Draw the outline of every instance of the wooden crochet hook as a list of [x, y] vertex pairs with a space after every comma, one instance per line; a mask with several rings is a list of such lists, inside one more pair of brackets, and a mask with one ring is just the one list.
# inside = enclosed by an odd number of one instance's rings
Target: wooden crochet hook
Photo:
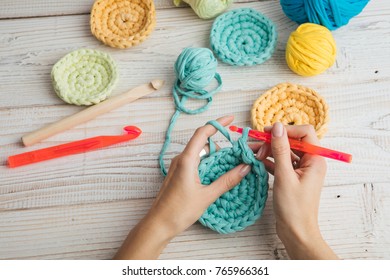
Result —
[[30, 146], [58, 133], [62, 132], [75, 126], [88, 121], [96, 117], [119, 107], [125, 104], [129, 103], [149, 94], [161, 88], [164, 84], [164, 80], [154, 80], [149, 83], [142, 85], [132, 89], [125, 93], [110, 98], [102, 102], [92, 106], [84, 110], [50, 125], [26, 135], [22, 137], [22, 141], [25, 146]]

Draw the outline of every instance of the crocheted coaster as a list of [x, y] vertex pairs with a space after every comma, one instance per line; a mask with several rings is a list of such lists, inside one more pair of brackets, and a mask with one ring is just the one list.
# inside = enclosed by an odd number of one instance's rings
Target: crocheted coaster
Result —
[[260, 64], [269, 59], [272, 55], [276, 46], [277, 40], [277, 33], [275, 24], [269, 19], [260, 13], [250, 8], [240, 8], [228, 12], [221, 15], [214, 21], [211, 32], [210, 37], [211, 48], [219, 59], [226, 63], [239, 66]]
[[200, 177], [202, 184], [209, 185], [221, 176], [241, 163], [245, 163], [251, 165], [251, 170], [249, 174], [244, 177], [238, 185], [218, 198], [215, 202], [208, 207], [199, 220], [203, 225], [223, 234], [236, 232], [242, 230], [251, 225], [262, 215], [268, 195], [268, 174], [265, 169], [263, 163], [255, 158], [252, 150], [248, 147], [247, 143], [249, 128], [245, 128], [241, 137], [236, 141], [232, 141], [229, 134], [225, 128], [215, 121], [207, 122], [215, 127], [232, 143], [232, 147], [228, 148], [223, 148], [215, 153], [215, 144], [209, 138], [210, 148], [210, 154], [207, 158], [202, 159], [198, 168]]
[[78, 105], [90, 105], [99, 103], [108, 97], [111, 93], [117, 81], [117, 71], [115, 63], [111, 57], [106, 53], [94, 50], [86, 49], [79, 49], [68, 54], [58, 61], [52, 68], [51, 76], [54, 89], [58, 96], [67, 103]]
[[281, 83], [272, 88], [258, 98], [253, 105], [251, 112], [252, 125], [256, 130], [263, 131], [264, 126], [269, 126], [277, 122], [281, 122], [285, 125], [292, 125], [311, 124], [315, 128], [317, 136], [321, 138], [327, 130], [327, 125], [329, 120], [328, 113], [328, 106], [322, 97], [312, 89], [299, 85], [288, 83]]
[[105, 44], [117, 48], [126, 48], [137, 45], [145, 40], [150, 35], [154, 28], [156, 23], [154, 0], [97, 0], [92, 7], [90, 20], [91, 30], [94, 36]]

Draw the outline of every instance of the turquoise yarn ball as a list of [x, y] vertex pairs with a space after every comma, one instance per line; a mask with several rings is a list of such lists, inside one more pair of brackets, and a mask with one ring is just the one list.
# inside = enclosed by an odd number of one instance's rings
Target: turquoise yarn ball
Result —
[[245, 163], [251, 165], [251, 170], [249, 174], [244, 177], [238, 185], [218, 198], [215, 202], [208, 207], [199, 220], [200, 223], [209, 228], [222, 234], [226, 234], [240, 231], [253, 224], [261, 217], [266, 203], [268, 192], [268, 175], [262, 162], [257, 160], [254, 156], [253, 151], [248, 147], [247, 143], [249, 128], [245, 128], [241, 137], [236, 141], [232, 141], [227, 130], [216, 121], [207, 122], [217, 128], [232, 143], [232, 147], [228, 148], [223, 148], [215, 153], [215, 145], [210, 139], [210, 155], [202, 159], [198, 168], [200, 177], [202, 184], [209, 185], [221, 176], [241, 163]]
[[218, 86], [218, 90], [208, 91], [203, 88], [208, 86], [215, 77], [221, 85], [221, 79], [218, 73], [216, 72], [218, 63], [211, 50], [204, 48], [185, 48], [181, 54], [180, 54], [175, 63], [174, 68], [176, 79], [173, 89], [173, 94], [176, 106], [182, 111], [191, 114], [195, 114], [204, 111], [208, 107], [195, 110], [187, 110], [183, 105], [178, 95], [183, 95], [190, 98], [199, 99], [207, 99], [211, 102], [212, 95], [216, 93], [220, 88]]
[[210, 41], [211, 47], [216, 56], [222, 61], [231, 65], [241, 66], [245, 65], [249, 66], [263, 63], [271, 57], [275, 49], [277, 41], [277, 33], [275, 24], [269, 19], [255, 10], [250, 8], [240, 8], [225, 13], [221, 15], [214, 21], [210, 35]]
[[280, 3], [285, 14], [292, 20], [300, 24], [308, 22], [322, 25], [330, 30], [334, 30], [348, 23], [350, 19], [360, 13], [369, 1], [370, 0], [280, 0]]

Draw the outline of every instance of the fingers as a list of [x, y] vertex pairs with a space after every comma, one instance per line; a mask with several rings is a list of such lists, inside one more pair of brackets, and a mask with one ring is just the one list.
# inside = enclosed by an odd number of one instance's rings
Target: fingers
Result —
[[[271, 145], [268, 143], [257, 142], [255, 143], [248, 144], [248, 145], [255, 154], [256, 152], [256, 157], [257, 159], [262, 161], [268, 157], [272, 157], [272, 152]], [[299, 162], [300, 158], [297, 154], [292, 151], [290, 153], [291, 158], [291, 162]]]
[[[213, 135], [217, 132], [217, 129], [211, 125], [210, 126], [209, 124], [204, 126], [197, 129], [185, 148], [183, 152], [191, 156], [192, 157], [199, 157], [199, 154], [204, 147], [208, 141], [208, 138]], [[234, 117], [232, 116], [225, 116], [218, 119], [217, 120], [221, 125], [226, 126], [230, 124], [233, 121]]]
[[265, 159], [263, 161], [262, 159], [263, 165], [264, 163], [265, 168], [270, 174], [274, 175], [275, 166], [274, 162], [270, 161], [272, 160]]
[[256, 158], [260, 160], [266, 159], [268, 157], [272, 155], [272, 153], [271, 144], [267, 143], [264, 143], [257, 152], [256, 154]]
[[274, 171], [275, 175], [279, 175], [282, 176], [290, 174], [294, 171], [293, 167], [291, 163], [291, 155], [290, 146], [288, 141], [287, 132], [284, 126], [280, 122], [276, 122], [273, 126], [271, 130], [272, 137], [271, 144], [272, 153], [275, 163]]
[[[318, 145], [320, 144], [315, 131], [314, 127], [311, 125], [286, 125], [285, 128], [287, 132], [288, 137], [301, 140], [301, 141], [310, 143], [314, 145]], [[304, 157], [305, 153], [298, 151], [294, 150], [295, 155], [300, 157], [300, 158]], [[264, 131], [269, 132], [271, 131], [272, 127], [273, 126], [266, 126], [265, 128], [264, 126]], [[292, 155], [292, 161], [297, 160], [297, 158]]]
[[302, 159], [301, 163], [300, 168], [305, 169], [310, 168], [310, 172], [308, 172], [309, 175], [312, 174], [316, 177], [320, 178], [325, 176], [327, 167], [326, 162], [324, 158], [320, 156], [311, 155], [309, 156], [304, 156]]
[[211, 204], [213, 202], [224, 193], [228, 191], [234, 187], [239, 184], [243, 177], [244, 177], [250, 172], [251, 168], [251, 166], [244, 164], [240, 164], [231, 170], [220, 177], [209, 186], [206, 189], [212, 193], [209, 195], [210, 201]]
[[[203, 148], [199, 154], [200, 157], [207, 155], [210, 153], [210, 148], [209, 144], [206, 144]], [[215, 151], [216, 151], [220, 150], [220, 146], [218, 144], [214, 143], [215, 145]]]
[[256, 154], [261, 147], [264, 143], [265, 142], [255, 142], [253, 143], [248, 143], [248, 147]]
[[[317, 145], [319, 144], [319, 140], [316, 134], [314, 127], [311, 125], [298, 125], [290, 126], [288, 125], [284, 127], [286, 128], [288, 137], [302, 140], [303, 142], [307, 142], [312, 144]], [[264, 131], [269, 132], [271, 132], [272, 126], [266, 126], [265, 128], [264, 126]]]

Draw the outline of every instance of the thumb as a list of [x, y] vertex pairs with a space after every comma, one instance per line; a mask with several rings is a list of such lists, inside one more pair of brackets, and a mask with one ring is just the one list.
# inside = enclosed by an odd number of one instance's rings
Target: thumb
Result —
[[285, 128], [282, 123], [278, 122], [273, 125], [271, 130], [272, 138], [271, 143], [272, 153], [275, 163], [275, 171], [274, 169], [275, 176], [287, 174], [294, 171], [291, 162], [291, 155], [290, 146], [288, 140], [287, 132]]
[[212, 193], [209, 198], [212, 200], [210, 203], [214, 202], [220, 196], [234, 187], [239, 184], [242, 179], [250, 172], [252, 166], [244, 164], [241, 164], [224, 174], [211, 184], [208, 188]]

